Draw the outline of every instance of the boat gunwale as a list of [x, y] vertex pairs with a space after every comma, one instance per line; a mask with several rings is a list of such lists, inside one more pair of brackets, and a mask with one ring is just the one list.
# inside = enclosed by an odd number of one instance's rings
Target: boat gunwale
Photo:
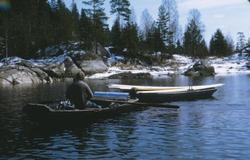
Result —
[[178, 87], [172, 86], [146, 86], [130, 85], [114, 84], [109, 85], [108, 87], [112, 89], [118, 89], [126, 91], [130, 91], [130, 90], [134, 89], [138, 91], [153, 91], [168, 90], [170, 91], [175, 90], [186, 89], [186, 90], [191, 88], [192, 89], [196, 90], [212, 88], [216, 88], [224, 86], [224, 84], [220, 83], [218, 84], [205, 85], [191, 86], [176, 86]]
[[190, 94], [195, 93], [206, 92], [213, 91], [217, 91], [217, 88], [208, 88], [208, 89], [192, 90], [188, 90], [175, 92], [171, 92], [155, 91], [141, 91], [136, 93], [137, 95], [141, 94], [139, 95], [148, 94], [163, 95], [168, 95], [183, 94]]
[[[97, 112], [103, 112], [113, 110], [121, 109], [126, 106], [130, 105], [130, 106], [133, 104], [128, 104], [131, 103], [136, 102], [139, 100], [137, 99], [131, 99], [127, 101], [123, 101], [125, 102], [125, 104], [120, 104], [119, 106], [111, 108], [112, 107], [98, 108], [93, 108], [79, 109], [65, 110], [67, 109], [58, 110], [54, 109], [49, 105], [51, 104], [47, 104], [31, 103], [27, 104], [27, 108], [28, 106], [33, 107], [41, 107], [46, 108], [48, 113], [80, 113]], [[127, 105], [126, 102], [128, 102], [128, 103]]]
[[186, 89], [171, 91], [166, 90], [162, 90], [146, 91], [139, 91], [135, 93], [137, 94], [176, 94], [189, 93], [193, 93], [206, 92], [213, 91], [217, 91], [217, 88], [208, 88], [206, 89], [197, 89], [199, 90], [191, 89]]

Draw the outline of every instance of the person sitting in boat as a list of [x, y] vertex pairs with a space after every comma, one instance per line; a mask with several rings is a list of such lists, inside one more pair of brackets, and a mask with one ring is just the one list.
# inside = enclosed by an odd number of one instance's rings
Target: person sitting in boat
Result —
[[85, 77], [85, 74], [81, 72], [78, 72], [74, 78], [73, 82], [67, 89], [66, 93], [66, 97], [71, 103], [72, 105], [73, 103], [76, 109], [95, 108], [99, 108], [101, 107], [97, 105], [90, 101], [93, 96], [93, 93], [88, 84], [83, 81]]

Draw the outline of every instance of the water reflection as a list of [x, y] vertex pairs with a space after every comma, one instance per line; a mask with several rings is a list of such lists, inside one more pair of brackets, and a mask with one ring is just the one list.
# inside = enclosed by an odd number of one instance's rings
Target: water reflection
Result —
[[250, 76], [236, 76], [220, 77], [201, 79], [190, 79], [181, 76], [164, 79], [150, 80], [87, 80], [93, 90], [108, 90], [107, 85], [111, 83], [137, 84], [154, 85], [162, 86], [167, 85], [187, 85], [191, 84], [195, 85], [217, 83], [225, 83], [226, 85], [218, 90], [215, 94], [213, 99], [209, 99], [200, 101], [184, 102], [177, 102], [182, 107], [179, 111], [160, 108], [150, 108], [131, 113], [127, 113], [115, 118], [103, 120], [87, 125], [77, 125], [77, 127], [45, 127], [30, 125], [30, 121], [23, 117], [22, 108], [26, 103], [31, 102], [51, 101], [57, 99], [64, 99], [64, 92], [70, 81], [48, 85], [41, 85], [29, 87], [0, 88], [0, 159], [18, 158], [21, 159], [38, 159], [42, 158], [51, 159], [115, 159], [119, 158], [130, 159], [203, 159], [205, 157], [208, 159], [249, 159], [250, 141], [249, 137], [250, 131], [249, 117], [250, 113], [250, 87]]

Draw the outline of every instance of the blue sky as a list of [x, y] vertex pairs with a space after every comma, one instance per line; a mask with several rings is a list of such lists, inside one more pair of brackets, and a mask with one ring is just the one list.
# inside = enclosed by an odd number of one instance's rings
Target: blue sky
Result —
[[[230, 34], [235, 40], [236, 38], [237, 32], [241, 31], [247, 36], [245, 37], [250, 37], [250, 3], [246, 0], [177, 0], [178, 9], [180, 17], [180, 23], [184, 31], [187, 21], [188, 11], [194, 8], [198, 9], [202, 15], [202, 21], [205, 25], [205, 37], [208, 42], [212, 35], [216, 30], [218, 28], [222, 29], [224, 34]], [[142, 11], [147, 8], [152, 16], [157, 19], [158, 8], [162, 0], [130, 0], [131, 4], [135, 10], [137, 18], [138, 24], [140, 24], [140, 19]], [[106, 14], [107, 12], [110, 17], [109, 12], [110, 9], [109, 4], [109, 0], [107, 0], [105, 5], [106, 9]], [[82, 5], [81, 0], [75, 0], [80, 8]], [[67, 4], [71, 4], [72, 0], [66, 0]], [[113, 19], [111, 17], [108, 24], [112, 24]]]

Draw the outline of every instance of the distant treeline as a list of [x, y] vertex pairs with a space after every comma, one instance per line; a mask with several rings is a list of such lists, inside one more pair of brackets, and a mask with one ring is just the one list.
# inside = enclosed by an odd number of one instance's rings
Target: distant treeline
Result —
[[236, 48], [239, 50], [247, 43], [243, 33], [239, 33], [239, 38], [241, 38], [235, 47], [234, 43], [229, 36], [224, 36], [220, 28], [214, 33], [208, 46], [203, 37], [205, 28], [201, 21], [201, 13], [196, 9], [191, 10], [188, 17], [188, 22], [183, 32], [179, 24], [179, 17], [177, 9], [177, 5], [175, 0], [162, 0], [158, 13], [158, 17], [155, 21], [146, 8], [141, 15], [141, 25], [137, 24], [135, 13], [130, 4], [129, 0], [109, 0], [111, 8], [111, 14], [116, 18], [111, 28], [107, 23], [108, 18], [105, 12], [104, 4], [105, 0], [82, 0], [83, 6], [80, 12], [74, 0], [69, 8], [66, 6], [64, 0], [10, 0], [11, 7], [6, 10], [0, 10], [0, 55], [8, 54], [8, 56], [18, 56], [26, 58], [34, 57], [37, 50], [58, 44], [70, 41], [81, 41], [83, 49], [92, 49], [98, 42], [104, 46], [112, 46], [112, 52], [130, 57], [139, 57], [142, 55], [161, 55], [162, 58], [171, 56], [173, 54], [183, 54], [195, 57], [218, 56], [226, 56], [232, 54]]

